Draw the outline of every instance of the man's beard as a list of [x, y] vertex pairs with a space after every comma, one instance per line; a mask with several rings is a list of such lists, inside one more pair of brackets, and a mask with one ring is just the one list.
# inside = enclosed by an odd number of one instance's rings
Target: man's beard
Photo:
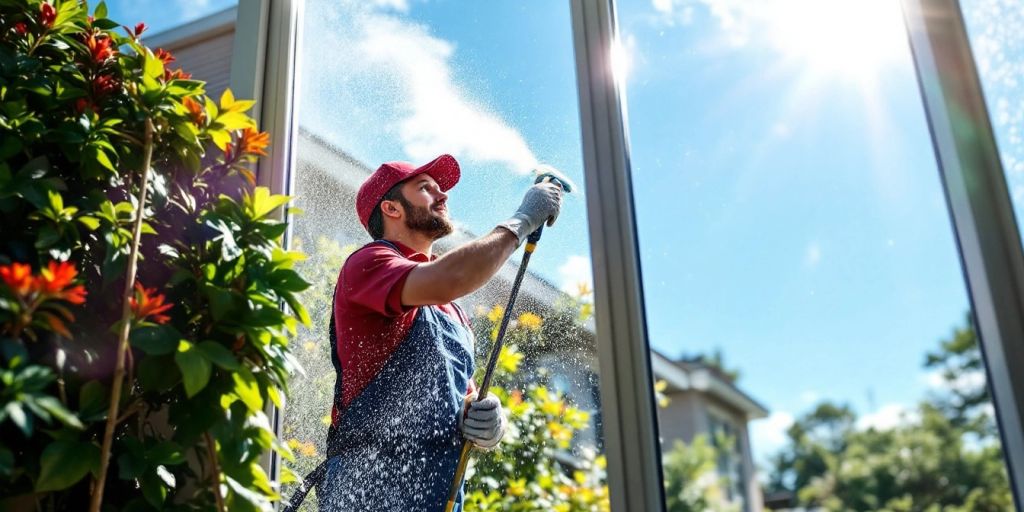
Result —
[[404, 206], [407, 214], [406, 221], [406, 226], [410, 229], [424, 234], [432, 240], [437, 240], [446, 236], [453, 231], [453, 227], [450, 221], [439, 214], [433, 212], [430, 208], [414, 206], [406, 203]]

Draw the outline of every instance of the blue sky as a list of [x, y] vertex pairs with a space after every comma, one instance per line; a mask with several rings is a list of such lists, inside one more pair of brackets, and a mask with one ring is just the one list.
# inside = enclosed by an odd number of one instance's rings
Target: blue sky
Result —
[[[742, 371], [740, 386], [772, 410], [771, 418], [754, 423], [754, 449], [759, 456], [777, 447], [791, 420], [824, 398], [852, 404], [871, 424], [886, 425], [935, 387], [935, 379], [920, 368], [925, 355], [960, 322], [969, 306], [900, 16], [892, 1], [866, 0], [844, 8], [839, 0], [624, 0], [617, 5], [625, 58], [631, 152], [651, 345], [670, 356], [722, 350], [728, 365]], [[523, 173], [537, 160], [557, 166], [582, 183], [578, 105], [567, 2], [342, 1], [307, 0], [298, 119], [370, 166], [392, 159], [422, 161], [450, 151], [463, 163], [464, 179], [449, 201], [454, 215], [470, 229], [482, 234], [514, 210], [531, 179]], [[1007, 0], [965, 1], [1003, 156], [1018, 205], [1024, 198], [1021, 89], [1012, 79], [1023, 75], [1022, 17]], [[530, 268], [567, 289], [589, 278], [589, 243], [584, 200], [568, 199], [558, 224], [546, 234]], [[112, 17], [128, 22], [146, 20], [155, 31], [216, 11], [233, 2], [207, 0], [184, 10], [154, 0], [110, 2]], [[995, 18], [1021, 30], [988, 31]], [[871, 34], [851, 27], [872, 26]]]

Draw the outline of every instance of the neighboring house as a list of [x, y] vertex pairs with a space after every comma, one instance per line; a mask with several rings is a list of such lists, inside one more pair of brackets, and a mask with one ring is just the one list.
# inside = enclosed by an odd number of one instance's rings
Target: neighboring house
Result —
[[[666, 381], [665, 394], [671, 401], [657, 412], [663, 447], [668, 452], [677, 439], [688, 443], [697, 435], [721, 432], [735, 439], [732, 453], [719, 459], [719, 473], [729, 479], [728, 500], [742, 504], [742, 510], [753, 512], [762, 510], [762, 496], [752, 460], [748, 426], [749, 421], [767, 416], [767, 410], [735, 386], [725, 375], [711, 367], [694, 362], [672, 361], [656, 351], [652, 351], [652, 368], [656, 379]], [[372, 169], [300, 126], [294, 153], [296, 157], [295, 205], [304, 211], [302, 219], [294, 225], [294, 238], [310, 245], [318, 236], [328, 236], [345, 244], [361, 244], [371, 240], [354, 216], [355, 191]], [[177, 59], [176, 63], [198, 79], [208, 81], [207, 93], [216, 98], [228, 85], [236, 10], [229, 9], [175, 29], [148, 37], [146, 44], [173, 52]], [[550, 354], [542, 356], [542, 363], [558, 370], [552, 380], [553, 386], [573, 397], [575, 404], [585, 410], [600, 411], [596, 374], [597, 362], [593, 354]], [[563, 294], [556, 286], [530, 271], [523, 282], [517, 306], [544, 315]], [[519, 261], [507, 262], [496, 278], [482, 289], [459, 302], [471, 313], [477, 306], [488, 307], [506, 302]], [[438, 243], [439, 253], [475, 237], [462, 228]], [[593, 336], [592, 320], [586, 331], [588, 336]], [[595, 437], [580, 442], [597, 445]], [[594, 424], [601, 424], [597, 413]]]

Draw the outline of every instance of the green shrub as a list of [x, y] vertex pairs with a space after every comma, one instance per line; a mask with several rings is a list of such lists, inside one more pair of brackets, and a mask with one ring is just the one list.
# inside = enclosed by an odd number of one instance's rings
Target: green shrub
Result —
[[297, 368], [286, 336], [308, 318], [296, 295], [308, 285], [292, 267], [303, 255], [280, 248], [285, 226], [278, 211], [289, 199], [255, 187], [250, 165], [265, 152], [269, 135], [258, 132], [247, 112], [254, 102], [236, 100], [228, 91], [216, 102], [206, 96], [204, 83], [171, 66], [174, 56], [143, 44], [144, 23], [128, 29], [108, 19], [103, 2], [92, 11], [80, 1], [1, 0], [0, 5], [0, 234], [0, 462], [0, 508], [7, 510], [99, 509], [110, 510], [198, 509], [265, 510], [280, 496], [258, 462], [269, 449], [290, 457], [290, 450], [277, 440], [263, 411], [267, 403], [281, 403], [289, 373]]

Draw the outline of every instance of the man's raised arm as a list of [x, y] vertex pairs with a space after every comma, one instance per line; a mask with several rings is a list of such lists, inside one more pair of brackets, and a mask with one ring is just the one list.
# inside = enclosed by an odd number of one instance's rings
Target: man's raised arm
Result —
[[534, 231], [546, 221], [551, 225], [559, 214], [562, 190], [559, 186], [547, 182], [534, 185], [527, 192], [520, 207], [512, 217], [501, 223], [487, 235], [459, 247], [433, 261], [420, 264], [409, 273], [402, 291], [402, 304], [408, 306], [445, 304], [476, 291], [495, 275], [514, 250]]

